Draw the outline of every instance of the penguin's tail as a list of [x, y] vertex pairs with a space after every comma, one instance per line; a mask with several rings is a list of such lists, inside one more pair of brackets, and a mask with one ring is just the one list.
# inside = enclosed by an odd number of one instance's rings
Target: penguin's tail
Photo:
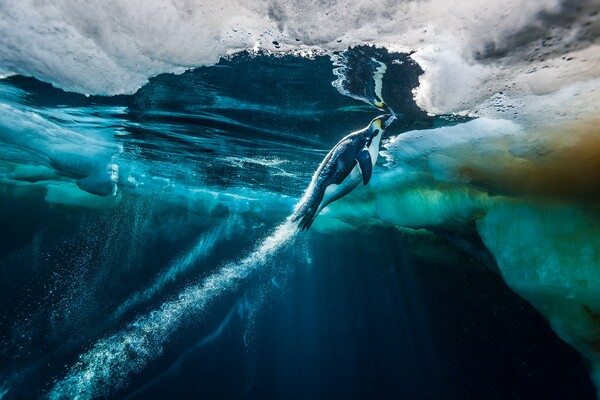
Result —
[[305, 205], [297, 209], [291, 217], [291, 222], [297, 222], [299, 230], [303, 231], [307, 231], [311, 226], [313, 222], [316, 217], [317, 208], [308, 206], [309, 205]]
[[298, 223], [298, 229], [302, 231], [306, 231], [310, 228], [320, 209], [320, 205], [324, 196], [324, 189], [315, 186], [314, 182], [311, 183], [303, 196], [295, 207], [294, 211], [290, 218], [293, 223]]

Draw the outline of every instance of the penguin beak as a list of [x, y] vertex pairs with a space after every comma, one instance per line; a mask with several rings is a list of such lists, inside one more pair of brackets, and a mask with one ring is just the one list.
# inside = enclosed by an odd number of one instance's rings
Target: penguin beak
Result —
[[384, 129], [388, 127], [396, 118], [394, 115], [390, 114], [386, 114], [381, 117], [382, 120], [384, 121], [382, 125]]

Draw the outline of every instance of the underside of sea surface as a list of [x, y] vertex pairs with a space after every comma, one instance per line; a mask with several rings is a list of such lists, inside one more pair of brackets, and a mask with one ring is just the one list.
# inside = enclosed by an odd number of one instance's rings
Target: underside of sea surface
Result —
[[[0, 378], [0, 399], [148, 399], [195, 398], [218, 399], [568, 399], [598, 399], [600, 377], [600, 5], [597, 1], [517, 0], [495, 5], [482, 1], [447, 3], [441, 1], [403, 2], [226, 1], [215, 3], [160, 0], [140, 7], [130, 2], [0, 2]], [[316, 185], [320, 163], [341, 139], [372, 124], [382, 114], [396, 117], [385, 130], [370, 180], [321, 210], [308, 230], [300, 232], [293, 216]]]

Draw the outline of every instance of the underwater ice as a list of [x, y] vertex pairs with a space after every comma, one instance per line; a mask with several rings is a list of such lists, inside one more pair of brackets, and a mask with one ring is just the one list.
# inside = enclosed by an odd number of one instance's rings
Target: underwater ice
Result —
[[[51, 118], [66, 118], [59, 113], [49, 112], [45, 115], [38, 111], [8, 102], [0, 104], [0, 139], [3, 143], [2, 156], [2, 165], [0, 165], [0, 179], [11, 185], [19, 185], [19, 181], [32, 183], [49, 180], [69, 180], [76, 183], [80, 189], [92, 194], [103, 196], [115, 194], [118, 178], [118, 166], [113, 163], [113, 159], [121, 150], [120, 146], [103, 138], [93, 129], [84, 129], [80, 126], [75, 129], [70, 129], [53, 122]], [[48, 200], [51, 202], [60, 196], [50, 194]]]
[[600, 165], [599, 149], [600, 141], [596, 123], [571, 124], [551, 131], [533, 133], [524, 131], [513, 122], [481, 119], [460, 125], [427, 131], [416, 131], [395, 137], [387, 144], [388, 171], [375, 175], [370, 185], [349, 195], [344, 200], [329, 206], [316, 221], [314, 228], [326, 232], [341, 229], [355, 229], [370, 225], [391, 225], [399, 228], [426, 229], [444, 226], [450, 229], [473, 225], [493, 256], [506, 283], [546, 317], [557, 334], [591, 360], [596, 371], [598, 360], [600, 293], [600, 222], [596, 203], [598, 180], [591, 175]]

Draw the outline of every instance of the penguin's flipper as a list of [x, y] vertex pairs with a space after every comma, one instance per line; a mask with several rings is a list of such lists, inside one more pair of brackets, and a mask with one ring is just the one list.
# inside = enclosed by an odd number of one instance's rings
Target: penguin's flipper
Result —
[[372, 174], [372, 160], [369, 152], [367, 146], [361, 150], [361, 151], [357, 153], [356, 158], [359, 164], [360, 168], [362, 172], [362, 176], [364, 185], [367, 185], [371, 178]]

